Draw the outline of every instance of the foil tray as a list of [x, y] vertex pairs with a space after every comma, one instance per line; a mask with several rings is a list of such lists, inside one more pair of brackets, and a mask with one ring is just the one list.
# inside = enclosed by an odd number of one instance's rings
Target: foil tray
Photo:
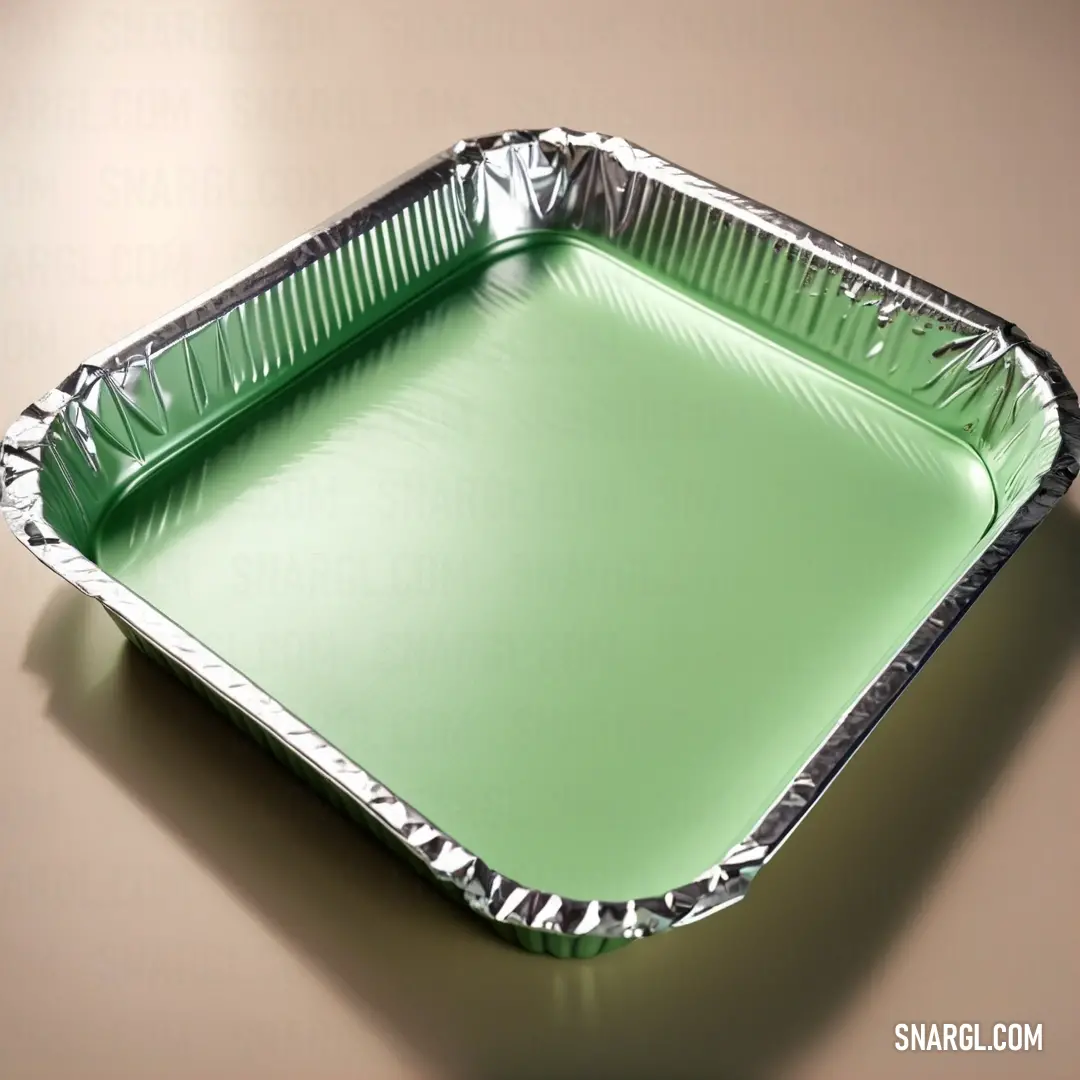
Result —
[[1076, 396], [1052, 358], [1013, 325], [620, 139], [557, 128], [465, 140], [221, 286], [89, 361], [17, 418], [2, 444], [2, 510], [15, 536], [52, 570], [104, 605], [127, 638], [217, 705], [246, 732], [508, 938], [535, 952], [583, 957], [708, 916], [735, 902], [978, 594], [1073, 481], [1080, 437]]

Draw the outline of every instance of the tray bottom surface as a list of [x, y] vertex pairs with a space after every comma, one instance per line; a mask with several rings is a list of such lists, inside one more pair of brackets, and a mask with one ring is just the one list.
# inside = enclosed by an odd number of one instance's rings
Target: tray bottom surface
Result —
[[658, 894], [693, 879], [746, 835], [802, 762], [951, 584], [995, 514], [992, 480], [970, 449], [766, 337], [695, 303], [605, 253], [568, 240], [505, 254], [355, 346], [213, 442], [181, 449], [173, 466], [125, 492], [97, 530], [96, 557], [102, 566], [210, 647], [496, 870], [526, 885], [580, 898], [626, 899]]

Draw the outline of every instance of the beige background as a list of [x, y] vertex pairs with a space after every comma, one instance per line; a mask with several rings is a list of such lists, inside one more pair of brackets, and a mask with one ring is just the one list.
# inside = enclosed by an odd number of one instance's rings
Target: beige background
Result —
[[[1080, 525], [1075, 501], [1055, 513], [983, 600], [740, 906], [715, 920], [591, 963], [560, 963], [513, 952], [458, 914], [158, 672], [124, 650], [112, 625], [4, 536], [0, 545], [0, 1077], [145, 1078], [756, 1077], [1073, 1077], [1080, 1075], [1077, 762], [1080, 758]], [[373, 2], [0, 2], [0, 416], [6, 421], [88, 355], [216, 282], [459, 137], [505, 127], [562, 123], [622, 134], [1018, 321], [1080, 381], [1077, 341], [1080, 10], [1068, 2], [595, 3]], [[1043, 1023], [1042, 1054], [897, 1054], [891, 1028], [903, 1020]]]

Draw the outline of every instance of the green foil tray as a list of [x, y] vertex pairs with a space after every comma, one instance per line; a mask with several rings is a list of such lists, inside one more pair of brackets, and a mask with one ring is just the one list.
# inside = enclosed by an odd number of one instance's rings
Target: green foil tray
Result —
[[554, 129], [465, 141], [236, 278], [85, 365], [16, 421], [3, 444], [3, 510], [15, 534], [55, 571], [104, 604], [129, 639], [214, 702], [245, 730], [515, 942], [559, 956], [585, 956], [705, 916], [743, 897], [751, 880], [997, 569], [1065, 490], [1077, 470], [1077, 400], [1053, 360], [1011, 325], [618, 139]]

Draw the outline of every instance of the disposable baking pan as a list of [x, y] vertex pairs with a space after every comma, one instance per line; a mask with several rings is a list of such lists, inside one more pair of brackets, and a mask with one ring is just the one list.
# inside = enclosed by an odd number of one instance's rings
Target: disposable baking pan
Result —
[[12, 530], [46, 565], [106, 607], [127, 637], [221, 707], [240, 726], [510, 938], [532, 950], [579, 957], [704, 917], [735, 901], [949, 630], [1077, 473], [1078, 401], [1055, 362], [1013, 325], [617, 138], [556, 128], [466, 140], [220, 287], [88, 362], [16, 420], [3, 442], [3, 510]]

